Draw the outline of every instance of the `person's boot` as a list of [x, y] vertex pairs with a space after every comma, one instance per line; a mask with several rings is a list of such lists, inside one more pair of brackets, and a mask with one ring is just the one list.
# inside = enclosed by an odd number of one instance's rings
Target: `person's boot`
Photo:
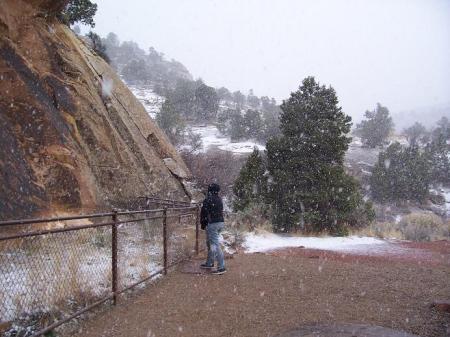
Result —
[[220, 275], [226, 273], [226, 269], [224, 268], [220, 268], [222, 269], [218, 269], [212, 272], [213, 275]]
[[200, 265], [200, 268], [205, 269], [213, 269], [214, 267], [214, 263], [213, 265], [209, 265], [206, 263], [204, 263]]

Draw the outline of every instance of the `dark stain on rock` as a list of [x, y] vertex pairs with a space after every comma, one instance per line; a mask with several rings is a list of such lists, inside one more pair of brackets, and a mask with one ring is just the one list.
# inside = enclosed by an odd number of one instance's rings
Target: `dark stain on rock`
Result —
[[36, 75], [28, 67], [22, 58], [16, 54], [15, 50], [8, 45], [4, 44], [0, 49], [0, 56], [9, 66], [15, 70], [19, 77], [27, 87], [29, 91], [36, 99], [39, 103], [43, 105], [46, 116], [46, 120], [50, 122], [50, 125], [54, 127], [61, 143], [64, 143], [69, 134], [70, 130], [59, 110], [54, 105], [53, 97], [46, 91], [43, 83], [46, 83]]
[[[0, 220], [6, 220], [15, 217], [29, 217], [40, 208], [47, 200], [44, 191], [34, 183], [35, 178], [31, 169], [25, 158], [25, 154], [17, 140], [12, 126], [6, 118], [4, 114], [0, 113], [0, 176]], [[0, 110], [4, 108], [0, 107]]]
[[45, 185], [47, 193], [52, 201], [68, 207], [76, 208], [81, 207], [81, 200], [78, 181], [72, 171], [72, 170], [58, 163], [56, 163], [49, 168], [48, 173], [44, 176], [45, 180]]
[[60, 110], [61, 109], [72, 114], [75, 110], [75, 106], [66, 86], [57, 78], [53, 76], [48, 76], [45, 78], [45, 82], [50, 89], [52, 97], [53, 103], [56, 109]]

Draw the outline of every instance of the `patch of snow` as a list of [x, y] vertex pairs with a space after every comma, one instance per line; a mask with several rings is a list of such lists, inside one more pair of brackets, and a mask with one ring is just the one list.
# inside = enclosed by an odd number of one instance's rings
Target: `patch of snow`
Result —
[[447, 216], [450, 216], [450, 189], [443, 189], [442, 195], [443, 194], [445, 200], [445, 204], [447, 212]]
[[143, 105], [145, 109], [153, 120], [156, 116], [156, 115], [160, 110], [165, 100], [165, 98], [154, 93], [151, 87], [147, 86], [128, 85], [128, 87], [135, 96]]
[[302, 247], [306, 248], [336, 251], [359, 250], [367, 248], [367, 246], [388, 244], [383, 240], [371, 237], [361, 237], [357, 236], [341, 237], [304, 237], [281, 235], [270, 233], [258, 234], [252, 233], [248, 233], [245, 238], [245, 241], [243, 245], [247, 253], [263, 252], [282, 248], [295, 247]]
[[[18, 247], [13, 246], [9, 249], [0, 245], [0, 273], [0, 297], [5, 294], [0, 312], [1, 319], [12, 320], [16, 319], [26, 307], [34, 312], [49, 312], [58, 308], [59, 303], [73, 299], [79, 288], [87, 296], [102, 297], [109, 293], [111, 286], [110, 274], [111, 266], [111, 250], [102, 246], [111, 234], [107, 231], [98, 233], [90, 230], [88, 238], [83, 231], [72, 232], [72, 236], [61, 241], [60, 245], [53, 247], [54, 236], [33, 237], [28, 246]], [[134, 223], [119, 226], [119, 254], [118, 267], [120, 274], [120, 282], [122, 287], [128, 286], [159, 270], [163, 267], [162, 257], [163, 247], [156, 233], [144, 233], [144, 227]], [[171, 237], [171, 242], [180, 242], [175, 238]], [[34, 252], [35, 247], [41, 249]]]
[[212, 148], [217, 148], [221, 150], [236, 153], [251, 153], [256, 146], [260, 150], [265, 150], [264, 146], [252, 141], [232, 142], [230, 138], [224, 135], [218, 130], [216, 126], [212, 125], [206, 125], [204, 126], [192, 126], [191, 131], [196, 134], [199, 134], [202, 140], [203, 146], [201, 151], [205, 152]]
[[257, 147], [260, 151], [264, 151], [265, 150], [265, 146], [249, 141], [246, 141], [242, 142], [232, 143], [225, 145], [219, 146], [219, 150], [220, 149], [224, 151], [227, 151], [235, 153], [249, 153], [253, 152], [254, 148]]
[[358, 137], [353, 137], [352, 139], [352, 143], [351, 141], [350, 146], [353, 146], [362, 147], [363, 144], [362, 143], [361, 139]]

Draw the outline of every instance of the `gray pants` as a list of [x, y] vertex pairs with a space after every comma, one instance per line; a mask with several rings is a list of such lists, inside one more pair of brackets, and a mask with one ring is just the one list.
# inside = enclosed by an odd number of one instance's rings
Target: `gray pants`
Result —
[[207, 259], [207, 265], [213, 265], [216, 259], [218, 264], [217, 266], [219, 270], [225, 268], [224, 255], [220, 246], [219, 239], [219, 233], [223, 230], [224, 226], [224, 222], [218, 222], [216, 223], [209, 223], [206, 229], [207, 241], [208, 254]]

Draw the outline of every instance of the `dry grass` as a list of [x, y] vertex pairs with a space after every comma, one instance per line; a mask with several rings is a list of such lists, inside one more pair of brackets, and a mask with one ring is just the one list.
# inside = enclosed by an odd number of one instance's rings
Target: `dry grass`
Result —
[[[64, 312], [71, 313], [75, 307], [80, 308], [104, 296], [110, 290], [112, 274], [110, 258], [111, 254], [111, 228], [95, 228], [57, 234], [6, 241], [1, 244], [1, 252], [5, 251], [0, 262], [12, 267], [6, 269], [16, 281], [12, 284], [8, 278], [0, 279], [0, 316], [8, 314], [8, 319], [14, 320], [24, 312], [35, 313], [45, 310], [56, 310], [60, 314]], [[144, 221], [119, 227], [119, 275], [121, 284], [126, 285], [148, 277], [155, 266], [162, 263], [162, 226], [160, 221]], [[178, 217], [169, 223], [169, 262], [193, 254], [195, 246], [195, 219], [187, 219], [180, 225]], [[6, 306], [1, 303], [11, 303]]]
[[400, 221], [399, 225], [402, 232], [407, 240], [418, 241], [429, 241], [447, 238], [449, 238], [449, 224], [444, 222], [441, 218], [434, 214], [429, 214], [413, 213], [406, 216]]
[[364, 228], [362, 228], [352, 232], [352, 234], [377, 237], [382, 238], [390, 238], [414, 241], [430, 241], [446, 239], [450, 239], [450, 220], [445, 221], [440, 217], [431, 213], [412, 213], [403, 217], [398, 223], [392, 222], [376, 222]]
[[355, 235], [375, 237], [381, 238], [392, 239], [397, 239], [404, 240], [404, 234], [400, 230], [398, 224], [390, 222], [375, 222], [366, 227], [351, 231], [351, 234]]

